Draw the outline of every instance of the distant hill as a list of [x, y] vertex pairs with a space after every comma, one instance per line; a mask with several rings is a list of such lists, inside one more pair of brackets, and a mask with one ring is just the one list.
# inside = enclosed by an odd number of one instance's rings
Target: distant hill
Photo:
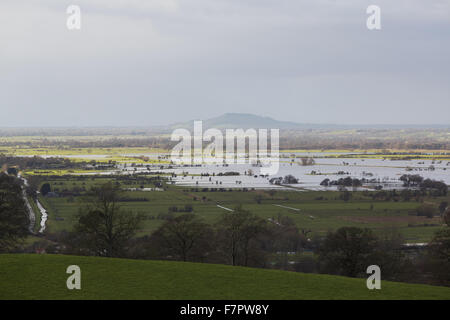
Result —
[[[227, 300], [242, 299], [268, 300], [273, 299], [450, 299], [450, 288], [382, 281], [382, 290], [367, 290], [366, 280], [329, 275], [307, 274], [275, 270], [235, 267], [223, 265], [161, 261], [117, 259], [96, 257], [55, 255], [19, 254], [0, 254], [0, 299], [174, 299], [179, 300], [196, 299], [223, 299]], [[78, 265], [81, 269], [81, 290], [67, 290], [66, 283], [68, 276], [65, 269], [70, 265]]]
[[[326, 126], [335, 126], [333, 125], [325, 125], [305, 124], [293, 122], [276, 120], [270, 117], [265, 117], [247, 113], [226, 113], [220, 116], [208, 119], [198, 119], [203, 121], [204, 128], [233, 129], [240, 128], [244, 129], [253, 128], [257, 129], [261, 128], [272, 129], [270, 128], [287, 129], [295, 129], [316, 128]], [[171, 129], [178, 128], [183, 128], [192, 129], [194, 120], [187, 122], [179, 123], [171, 125]]]
[[[380, 130], [403, 129], [424, 129], [428, 128], [435, 129], [449, 129], [450, 125], [410, 125], [394, 124], [390, 125], [378, 124], [369, 125], [329, 124], [323, 123], [319, 124], [309, 123], [302, 123], [287, 121], [281, 121], [269, 117], [246, 113], [226, 113], [220, 116], [208, 119], [195, 119], [198, 120], [202, 120], [204, 129], [208, 128], [227, 129], [225, 128], [233, 129], [240, 128], [244, 129], [253, 128], [258, 129], [262, 128], [269, 129], [295, 130], [318, 129], [328, 130], [347, 129], [375, 129]], [[193, 127], [194, 120], [185, 122], [172, 124], [172, 125], [159, 127], [159, 129], [172, 130], [178, 128], [192, 129]]]
[[446, 131], [450, 130], [450, 124], [446, 125], [442, 124], [417, 125], [399, 124], [360, 124], [344, 124], [322, 123], [302, 123], [291, 121], [282, 121], [269, 117], [246, 113], [226, 113], [219, 116], [207, 119], [192, 119], [188, 121], [163, 125], [143, 126], [120, 126], [64, 127], [0, 127], [0, 136], [10, 137], [15, 136], [74, 136], [107, 135], [115, 136], [124, 135], [154, 135], [171, 133], [175, 128], [185, 128], [189, 130], [193, 129], [194, 120], [203, 120], [203, 129], [213, 128], [224, 129], [235, 129], [239, 128], [246, 129], [250, 128], [259, 129], [279, 129], [282, 131], [292, 130], [296, 131], [313, 130], [319, 131], [342, 130], [403, 130], [416, 131], [421, 130]]
[[226, 113], [226, 114], [213, 118], [204, 121], [204, 125], [208, 127], [225, 128], [278, 128], [282, 129], [293, 128], [297, 128], [305, 125], [293, 122], [281, 121], [273, 119], [274, 118], [260, 116], [252, 114], [244, 113]]

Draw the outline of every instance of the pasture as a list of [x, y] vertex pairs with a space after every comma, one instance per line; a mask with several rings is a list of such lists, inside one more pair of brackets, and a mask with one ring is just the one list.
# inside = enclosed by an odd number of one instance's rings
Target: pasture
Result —
[[[370, 228], [379, 233], [394, 229], [404, 235], [406, 242], [425, 242], [430, 240], [435, 231], [442, 227], [439, 215], [432, 218], [417, 216], [415, 209], [423, 203], [414, 200], [387, 201], [372, 198], [370, 192], [353, 192], [351, 199], [345, 201], [340, 198], [341, 192], [325, 191], [300, 191], [279, 190], [272, 192], [261, 190], [231, 189], [219, 190], [165, 185], [165, 191], [124, 191], [122, 196], [123, 200], [120, 204], [124, 210], [143, 214], [145, 218], [140, 235], [148, 234], [155, 231], [165, 220], [171, 206], [182, 210], [187, 205], [191, 205], [194, 213], [210, 224], [215, 224], [226, 211], [223, 207], [232, 209], [239, 205], [264, 219], [275, 219], [279, 216], [289, 216], [300, 229], [309, 230], [311, 235], [324, 235], [327, 231], [334, 230], [344, 226], [353, 226]], [[90, 200], [84, 193], [92, 187], [110, 181], [116, 181], [111, 177], [94, 177], [75, 177], [51, 178], [47, 180], [55, 192], [76, 190], [81, 196], [40, 197], [41, 202], [49, 212], [48, 232], [70, 231], [76, 222], [78, 212], [84, 208]], [[145, 177], [137, 181], [127, 180], [121, 183], [121, 188], [149, 188], [154, 186], [149, 182], [145, 182]], [[437, 206], [442, 200], [450, 201], [448, 197], [431, 198], [423, 200]], [[173, 212], [175, 216], [184, 212]]]

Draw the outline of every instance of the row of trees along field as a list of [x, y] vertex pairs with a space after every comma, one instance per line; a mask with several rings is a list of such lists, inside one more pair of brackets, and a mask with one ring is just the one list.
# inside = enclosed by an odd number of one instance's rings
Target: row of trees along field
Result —
[[0, 253], [14, 250], [24, 239], [28, 234], [28, 230], [29, 218], [28, 213], [22, 194], [22, 190], [20, 182], [15, 176], [8, 175], [4, 173], [0, 173]]

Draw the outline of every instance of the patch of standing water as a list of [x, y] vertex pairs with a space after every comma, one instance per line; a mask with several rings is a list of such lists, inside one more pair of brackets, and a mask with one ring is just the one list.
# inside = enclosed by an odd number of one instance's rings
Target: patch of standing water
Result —
[[43, 233], [45, 231], [46, 227], [46, 222], [48, 218], [48, 214], [46, 210], [38, 200], [36, 200], [36, 203], [38, 208], [41, 213], [41, 217], [40, 228], [39, 233]]

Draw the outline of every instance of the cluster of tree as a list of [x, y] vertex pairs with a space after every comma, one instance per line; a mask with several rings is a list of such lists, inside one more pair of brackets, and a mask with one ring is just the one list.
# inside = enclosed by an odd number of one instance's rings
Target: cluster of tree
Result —
[[79, 211], [77, 224], [75, 225], [74, 232], [69, 234], [66, 244], [76, 253], [81, 254], [115, 257], [122, 256], [125, 254], [128, 243], [136, 234], [143, 219], [143, 215], [126, 211], [118, 204], [120, 197], [120, 190], [116, 184], [108, 183], [92, 189], [92, 201], [84, 208]]
[[437, 284], [442, 284], [450, 286], [450, 209], [448, 206], [443, 214], [443, 221], [446, 226], [445, 228], [436, 232], [432, 240], [429, 245], [429, 248], [427, 252], [427, 256], [425, 260], [425, 270], [429, 272], [435, 280]]
[[309, 157], [302, 157], [301, 160], [301, 165], [306, 166], [316, 165], [315, 164], [315, 160], [313, 158]]
[[397, 202], [400, 201], [411, 201], [422, 202], [425, 196], [437, 197], [438, 195], [431, 193], [426, 190], [416, 189], [407, 189], [397, 190], [393, 189], [391, 190], [382, 190], [374, 192], [365, 191], [364, 190], [362, 194], [366, 197], [370, 197], [374, 200], [393, 201]]
[[423, 195], [421, 191], [419, 190], [404, 189], [400, 191], [393, 189], [391, 190], [382, 190], [375, 192], [362, 191], [364, 196], [370, 197], [374, 200], [395, 201], [401, 201], [399, 200], [407, 201], [414, 200], [418, 202], [420, 201]]
[[[86, 186], [87, 180], [100, 181], [105, 180], [105, 177], [100, 175], [79, 176], [77, 177], [64, 175], [60, 176], [50, 176], [46, 177], [46, 180], [53, 180], [52, 184], [43, 181], [42, 176], [34, 175], [26, 177], [29, 183], [28, 189], [30, 189], [30, 196], [34, 194], [35, 195], [38, 189], [42, 195], [46, 196], [51, 192], [63, 197], [88, 195], [90, 191]], [[129, 186], [137, 185], [137, 188], [143, 188], [148, 185], [158, 188], [164, 188], [164, 182], [160, 176], [154, 176], [150, 177], [135, 175], [131, 176], [125, 175], [109, 175], [108, 180], [111, 176], [114, 180], [116, 185], [120, 186], [124, 185]], [[135, 201], [148, 201], [144, 198], [138, 198], [122, 197], [120, 201], [124, 202]], [[68, 186], [67, 181], [72, 181], [75, 180], [80, 183]]]
[[124, 196], [126, 197], [121, 197], [117, 200], [120, 202], [147, 202], [149, 201], [148, 198], [142, 197], [136, 197]]
[[447, 195], [448, 190], [448, 186], [444, 182], [430, 179], [425, 179], [421, 176], [416, 174], [413, 175], [409, 174], [404, 174], [398, 179], [403, 182], [403, 187], [417, 187], [424, 191], [430, 190], [432, 195], [439, 196], [443, 196]]
[[327, 178], [323, 180], [320, 184], [322, 186], [335, 186], [354, 187], [360, 187], [365, 181], [365, 179], [351, 178], [350, 176], [345, 178], [341, 178], [337, 180], [331, 180]]
[[12, 175], [16, 176], [18, 175], [18, 171], [17, 167], [8, 167], [6, 171], [6, 172], [8, 175]]
[[28, 234], [28, 230], [29, 218], [27, 209], [24, 200], [20, 180], [13, 176], [8, 175], [4, 173], [0, 173], [0, 252], [7, 252], [15, 249]]
[[[343, 190], [342, 191], [339, 195], [339, 199], [343, 200], [347, 202], [348, 201], [352, 198], [352, 193], [347, 190]], [[343, 188], [345, 189], [345, 187], [341, 187]]]
[[[46, 182], [41, 185], [41, 186], [39, 190], [42, 195], [45, 196], [56, 196], [69, 197], [80, 196], [86, 194], [87, 190], [85, 186], [73, 186], [70, 188], [62, 188], [56, 187], [52, 188], [51, 184], [47, 182]], [[125, 198], [121, 200], [124, 201], [133, 201], [131, 200], [127, 200], [129, 199]], [[138, 201], [140, 200], [135, 200]]]
[[366, 268], [371, 265], [377, 265], [382, 269], [384, 279], [397, 280], [401, 280], [411, 268], [410, 263], [405, 254], [402, 253], [401, 247], [404, 242], [402, 238], [395, 233], [384, 238], [379, 238], [368, 228], [363, 229], [355, 227], [343, 227], [334, 232], [329, 232], [323, 241], [316, 250], [319, 258], [319, 271], [325, 273], [342, 275], [352, 277], [367, 277]]
[[423, 177], [419, 175], [415, 174], [404, 174], [398, 179], [403, 182], [403, 186], [407, 187], [414, 186], [419, 186], [422, 181], [423, 181]]
[[44, 196], [45, 196], [50, 192], [52, 192], [52, 189], [50, 183], [46, 182], [47, 183], [43, 183], [40, 189], [40, 193]]
[[448, 188], [447, 184], [441, 181], [438, 181], [429, 179], [425, 179], [420, 185], [421, 190], [428, 190], [430, 191], [430, 195], [439, 196], [443, 196], [447, 195], [448, 189]]
[[[89, 164], [95, 164], [95, 161], [80, 161], [74, 162], [68, 159], [64, 158], [55, 157], [45, 158], [37, 156], [29, 157], [23, 157], [7, 156], [0, 153], [0, 167], [7, 167], [12, 170], [18, 170], [15, 168], [26, 169], [46, 170], [57, 169], [82, 168]], [[14, 172], [7, 172], [11, 174], [14, 174]], [[16, 171], [15, 175], [17, 175], [17, 171]]]
[[430, 204], [425, 203], [421, 205], [416, 209], [417, 215], [418, 216], [424, 216], [430, 218], [432, 218], [437, 212], [437, 208]]
[[371, 230], [352, 227], [345, 227], [333, 232], [329, 232], [325, 239], [320, 244], [316, 250], [319, 258], [319, 271], [325, 273], [336, 274], [354, 277], [365, 277], [365, 267], [374, 264], [380, 266], [384, 279], [398, 281], [421, 282], [450, 286], [450, 208], [447, 207], [442, 216], [446, 227], [436, 232], [432, 240], [423, 252], [411, 256], [406, 253], [403, 238], [394, 232], [383, 237], [376, 237]]
[[275, 177], [270, 179], [269, 182], [271, 184], [277, 185], [288, 184], [297, 184], [299, 183], [298, 179], [293, 176], [294, 175], [288, 174], [290, 175], [286, 175], [283, 179], [283, 177]]
[[221, 172], [216, 175], [220, 176], [238, 176], [241, 174], [238, 172], [228, 171], [230, 172], [225, 172], [223, 173]]
[[187, 204], [183, 207], [172, 206], [170, 207], [168, 209], [169, 212], [192, 212], [193, 210], [193, 206], [191, 204]]
[[141, 253], [142, 257], [161, 259], [204, 262], [259, 267], [270, 267], [271, 257], [278, 252], [296, 252], [301, 250], [307, 243], [306, 237], [300, 232], [291, 219], [280, 216], [276, 219], [265, 220], [237, 206], [232, 212], [224, 213], [221, 219], [214, 225], [210, 225], [194, 214], [185, 214], [167, 221], [157, 231], [147, 238], [141, 240], [145, 248]]
[[139, 175], [133, 174], [132, 176], [130, 175], [121, 175], [116, 179], [114, 179], [120, 183], [120, 184], [130, 186], [137, 186], [141, 188], [142, 188], [146, 185], [152, 185], [159, 188], [163, 186], [163, 180], [160, 175], [155, 176], [151, 176]]
[[[192, 187], [191, 192], [245, 192], [249, 191], [249, 188], [243, 187], [245, 188], [227, 188], [229, 189], [223, 188], [193, 188]], [[250, 190], [254, 190], [254, 188], [250, 188]]]

